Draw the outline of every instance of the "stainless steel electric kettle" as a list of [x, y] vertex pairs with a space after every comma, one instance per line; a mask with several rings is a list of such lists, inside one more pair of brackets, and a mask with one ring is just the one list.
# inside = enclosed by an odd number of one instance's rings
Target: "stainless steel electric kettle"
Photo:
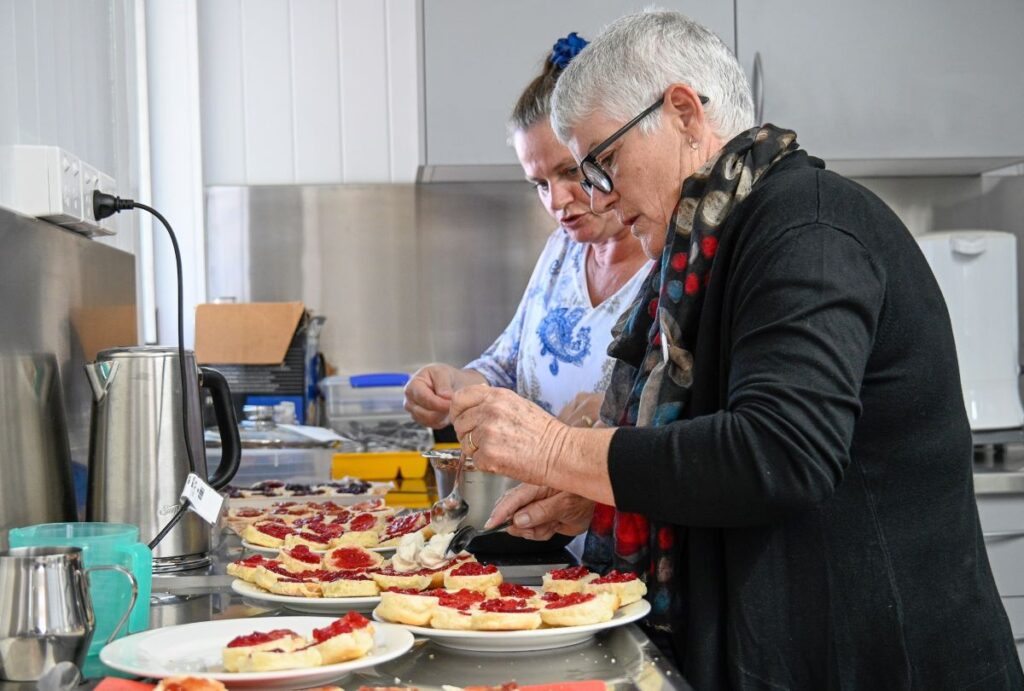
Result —
[[[222, 462], [209, 484], [219, 491], [229, 483], [239, 467], [240, 447], [238, 428], [226, 379], [215, 370], [196, 367], [194, 353], [185, 350], [186, 391], [182, 392], [177, 347], [130, 347], [100, 351], [95, 362], [85, 366], [94, 395], [91, 421], [87, 520], [137, 524], [144, 542], [156, 536], [176, 512], [190, 466], [181, 427], [182, 395], [188, 396], [188, 428], [197, 476], [208, 477], [201, 415], [200, 388], [210, 390], [223, 447]], [[189, 511], [154, 549], [154, 572], [196, 568], [209, 562], [210, 528], [196, 515]]]

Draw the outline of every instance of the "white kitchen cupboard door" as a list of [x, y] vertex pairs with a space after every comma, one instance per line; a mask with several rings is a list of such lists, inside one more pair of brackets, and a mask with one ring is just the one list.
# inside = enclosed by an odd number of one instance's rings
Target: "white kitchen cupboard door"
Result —
[[[517, 98], [540, 69], [542, 61], [557, 39], [573, 31], [590, 40], [610, 21], [650, 5], [649, 0], [634, 1], [610, 0], [518, 0], [514, 2], [481, 2], [477, 0], [430, 0], [423, 5], [424, 45], [426, 160], [425, 180], [458, 179], [464, 175], [476, 179], [522, 177], [514, 151], [506, 143], [506, 123]], [[659, 3], [662, 7], [685, 12], [717, 33], [730, 48], [734, 48], [733, 4], [729, 1], [678, 0]], [[460, 170], [451, 167], [483, 167]]]
[[[754, 82], [755, 102], [762, 87], [763, 121], [795, 130], [803, 147], [851, 174], [968, 174], [998, 168], [1024, 158], [1024, 128], [1019, 127], [1024, 105], [1024, 7], [1022, 0], [897, 0], [737, 0], [737, 38], [739, 59]], [[762, 74], [755, 75], [754, 61], [759, 54]]]

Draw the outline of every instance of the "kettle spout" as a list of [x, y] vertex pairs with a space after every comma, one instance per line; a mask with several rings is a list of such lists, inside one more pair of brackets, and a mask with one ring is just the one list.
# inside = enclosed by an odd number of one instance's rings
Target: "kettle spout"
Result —
[[85, 371], [92, 390], [95, 401], [99, 402], [104, 398], [107, 392], [117, 370], [118, 362], [104, 361], [84, 364]]

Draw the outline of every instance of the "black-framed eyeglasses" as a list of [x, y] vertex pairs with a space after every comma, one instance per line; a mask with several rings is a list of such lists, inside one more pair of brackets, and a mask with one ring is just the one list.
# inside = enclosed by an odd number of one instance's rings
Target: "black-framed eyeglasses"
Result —
[[[597, 160], [598, 156], [633, 127], [662, 105], [664, 101], [664, 94], [657, 101], [644, 110], [588, 153], [579, 166], [583, 176], [581, 185], [588, 196], [592, 196], [595, 187], [605, 194], [610, 194], [614, 187], [611, 177]], [[700, 101], [703, 106], [709, 102], [708, 97], [699, 94]]]

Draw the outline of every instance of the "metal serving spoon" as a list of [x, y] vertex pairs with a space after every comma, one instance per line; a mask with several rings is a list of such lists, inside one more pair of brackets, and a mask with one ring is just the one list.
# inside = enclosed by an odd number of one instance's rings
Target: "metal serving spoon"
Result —
[[459, 484], [465, 463], [469, 460], [464, 453], [460, 451], [452, 490], [447, 496], [435, 502], [431, 509], [431, 515], [430, 524], [435, 533], [453, 532], [469, 512], [469, 504], [463, 499], [459, 490]]
[[457, 554], [461, 552], [477, 537], [483, 536], [507, 530], [512, 524], [512, 520], [510, 519], [493, 528], [481, 531], [469, 525], [459, 528], [453, 536], [445, 553], [445, 557]]

